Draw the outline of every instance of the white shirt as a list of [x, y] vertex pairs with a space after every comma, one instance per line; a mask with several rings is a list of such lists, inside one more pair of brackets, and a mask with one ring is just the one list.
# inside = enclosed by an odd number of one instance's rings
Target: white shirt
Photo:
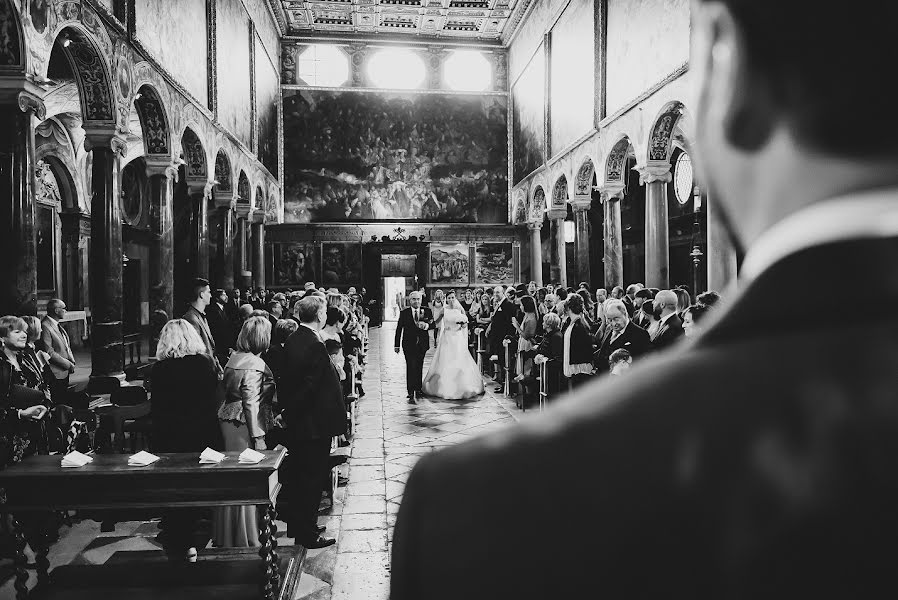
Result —
[[819, 202], [795, 212], [774, 225], [760, 236], [747, 254], [740, 271], [740, 282], [744, 283], [750, 281], [781, 259], [805, 249], [829, 243], [861, 238], [866, 239], [888, 238], [898, 236], [898, 188], [891, 187], [856, 193]]

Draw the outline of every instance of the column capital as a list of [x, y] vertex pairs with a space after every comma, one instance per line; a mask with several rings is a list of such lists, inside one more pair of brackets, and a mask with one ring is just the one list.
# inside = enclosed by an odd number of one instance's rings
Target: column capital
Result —
[[591, 196], [587, 195], [579, 195], [575, 194], [569, 201], [572, 207], [575, 212], [580, 211], [586, 211], [591, 208], [592, 200]]
[[90, 126], [85, 128], [85, 136], [84, 145], [86, 151], [91, 151], [95, 148], [110, 148], [113, 152], [123, 158], [125, 157], [127, 150], [127, 142], [125, 138], [118, 133], [114, 125], [107, 126]]
[[205, 189], [208, 183], [206, 179], [202, 178], [197, 178], [187, 177], [186, 180], [189, 195], [204, 194], [205, 196]]
[[46, 119], [46, 108], [42, 96], [31, 91], [27, 90], [22, 90], [17, 95], [17, 103], [21, 111], [26, 113], [31, 112], [40, 120]]
[[246, 219], [250, 217], [252, 212], [252, 207], [248, 204], [242, 203], [236, 205], [236, 210], [238, 218]]
[[547, 212], [548, 218], [551, 220], [564, 220], [567, 215], [566, 207], [564, 208], [556, 208], [548, 209]]
[[598, 186], [595, 189], [601, 194], [601, 202], [603, 203], [607, 201], [621, 200], [624, 195], [624, 191], [625, 187], [623, 183], [610, 184], [612, 185]]
[[250, 219], [253, 225], [263, 225], [265, 216], [264, 212], [260, 209], [254, 209], [250, 215]]
[[527, 225], [528, 230], [533, 231], [540, 231], [542, 226], [542, 222], [528, 222]]
[[213, 194], [216, 208], [233, 209], [236, 203], [234, 191], [232, 190], [224, 190], [216, 189]]
[[171, 159], [167, 156], [149, 155], [144, 157], [146, 165], [146, 173], [147, 177], [158, 176], [164, 176], [176, 182], [178, 179], [178, 165], [172, 163]]
[[649, 164], [637, 167], [640, 177], [640, 184], [643, 185], [656, 182], [667, 183], [672, 180], [671, 168], [669, 163], [664, 162], [659, 164]]

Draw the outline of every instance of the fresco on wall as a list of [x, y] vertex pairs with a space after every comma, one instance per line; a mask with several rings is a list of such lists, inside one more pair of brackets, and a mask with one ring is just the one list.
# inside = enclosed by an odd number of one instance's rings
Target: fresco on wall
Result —
[[545, 100], [545, 61], [544, 46], [541, 45], [532, 59], [512, 87], [513, 107], [513, 183], [516, 184], [546, 161], [546, 153], [544, 133], [545, 116], [544, 112]]
[[55, 268], [54, 261], [54, 247], [55, 243], [54, 232], [54, 218], [55, 208], [37, 204], [35, 212], [36, 246], [36, 258], [37, 266], [36, 273], [38, 290], [55, 290], [54, 275]]
[[135, 0], [135, 18], [136, 36], [143, 47], [147, 49], [156, 61], [163, 67], [203, 105], [208, 105], [208, 88], [206, 12], [205, 2], [171, 2], [167, 0]]
[[[0, 67], [21, 64], [22, 58], [21, 53], [19, 32], [18, 31], [14, 9], [9, 2], [4, 1], [0, 3]], [[44, 16], [46, 14], [46, 5], [43, 9]], [[46, 19], [42, 25], [46, 28]]]
[[217, 83], [219, 121], [247, 147], [251, 147], [252, 121], [250, 117], [252, 113], [251, 90], [247, 83], [252, 74], [250, 55], [250, 20], [240, 0], [217, 0], [216, 11]]
[[278, 243], [273, 245], [274, 255], [274, 278], [273, 285], [291, 287], [295, 289], [301, 289], [306, 282], [312, 282], [319, 283], [316, 279], [317, 254], [315, 245], [310, 243]]
[[322, 284], [326, 287], [357, 284], [361, 283], [362, 249], [360, 243], [348, 243], [339, 242], [335, 243], [322, 243]]
[[430, 284], [467, 284], [469, 280], [469, 248], [467, 244], [461, 243], [457, 244], [430, 244]]
[[492, 244], [481, 244], [476, 247], [475, 254], [475, 279], [478, 284], [510, 284], [514, 283], [512, 243], [494, 243]]
[[280, 90], [278, 72], [271, 60], [260, 39], [256, 36], [255, 41], [256, 95], [257, 108], [258, 158], [273, 176], [278, 177], [278, 129], [277, 105]]
[[556, 156], [592, 129], [595, 123], [594, 93], [595, 69], [594, 62], [595, 50], [593, 2], [589, 0], [574, 0], [567, 7], [552, 29], [550, 81], [550, 148], [552, 156]]
[[285, 222], [301, 223], [330, 221], [415, 219], [425, 221], [499, 223], [507, 221], [507, 101], [504, 97], [425, 94], [406, 94], [284, 90], [285, 186]]

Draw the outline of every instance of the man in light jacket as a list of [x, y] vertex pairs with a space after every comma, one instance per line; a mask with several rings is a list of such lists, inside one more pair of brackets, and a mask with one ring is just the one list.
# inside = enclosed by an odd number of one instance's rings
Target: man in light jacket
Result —
[[75, 369], [75, 359], [70, 344], [68, 334], [60, 324], [66, 313], [66, 305], [62, 300], [54, 298], [48, 301], [46, 316], [42, 319], [41, 336], [41, 341], [43, 348], [50, 356], [49, 365], [54, 377], [49, 383], [51, 394], [55, 402], [59, 402], [60, 398], [68, 389], [71, 374]]

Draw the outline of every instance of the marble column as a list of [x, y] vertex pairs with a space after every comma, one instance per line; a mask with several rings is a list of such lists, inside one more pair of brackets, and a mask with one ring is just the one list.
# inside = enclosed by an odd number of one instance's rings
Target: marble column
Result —
[[236, 247], [234, 250], [234, 263], [233, 268], [235, 280], [237, 283], [238, 287], [243, 287], [243, 273], [246, 267], [247, 261], [246, 226], [246, 218], [238, 217], [237, 222]]
[[220, 266], [220, 278], [216, 285], [223, 289], [230, 290], [235, 287], [233, 250], [233, 238], [234, 234], [233, 221], [234, 208], [232, 204], [218, 207], [218, 217], [221, 222], [220, 238], [218, 246], [218, 263]]
[[592, 200], [590, 196], [576, 196], [570, 201], [574, 212], [576, 228], [576, 243], [577, 283], [586, 281], [590, 289], [593, 287], [591, 275], [590, 254], [590, 229], [588, 215], [588, 211], [591, 206]]
[[252, 243], [252, 279], [254, 288], [265, 288], [265, 278], [264, 241], [265, 235], [264, 224], [260, 221], [252, 223], [251, 227]]
[[542, 222], [532, 222], [527, 224], [531, 237], [530, 241], [531, 253], [531, 280], [535, 282], [538, 288], [543, 286], [542, 271], [542, 260], [541, 233]]
[[[557, 280], [553, 282], [563, 287], [567, 287], [567, 258], [564, 225], [564, 221], [566, 217], [566, 206], [565, 208], [549, 209], [548, 216], [553, 225], [554, 235], [555, 253], [557, 257]], [[555, 270], [553, 267], [553, 275]]]
[[0, 87], [0, 149], [0, 257], [0, 315], [37, 315], [37, 278], [35, 212], [34, 199], [34, 127], [37, 121], [45, 118], [46, 112], [39, 87], [30, 92], [28, 81], [14, 82], [14, 88]]
[[667, 289], [669, 285], [669, 242], [667, 185], [671, 180], [670, 166], [667, 162], [656, 165], [650, 165], [639, 168], [640, 183], [646, 186], [645, 237], [645, 286]]
[[111, 379], [124, 380], [122, 346], [123, 335], [122, 320], [122, 232], [119, 197], [120, 161], [126, 150], [127, 142], [116, 134], [113, 127], [105, 128], [91, 128], [86, 131], [85, 148], [92, 153], [91, 232], [89, 284], [90, 290], [92, 371], [90, 377], [91, 388], [99, 390]]
[[707, 227], [707, 239], [705, 260], [707, 261], [708, 289], [720, 292], [726, 289], [736, 280], [737, 272], [737, 254], [728, 231], [724, 226], [719, 211], [720, 210], [713, 197], [708, 197], [706, 201]]
[[620, 203], [623, 197], [624, 189], [623, 184], [601, 187], [600, 190], [603, 209], [604, 247], [603, 256], [605, 288], [610, 291], [613, 287], [618, 285], [623, 286], [623, 255], [621, 209]]
[[197, 262], [195, 270], [196, 276], [208, 280], [209, 278], [209, 245], [208, 241], [209, 213], [209, 205], [212, 198], [212, 191], [214, 187], [212, 183], [207, 183], [203, 186], [202, 195], [197, 194], [196, 221], [196, 260]]
[[83, 310], [88, 303], [88, 298], [84, 284], [84, 280], [88, 272], [82, 265], [82, 259], [81, 248], [87, 248], [87, 241], [90, 237], [90, 215], [79, 212], [71, 212], [65, 211], [60, 214], [62, 225], [62, 259], [65, 295], [62, 299], [66, 302], [69, 310]]
[[150, 185], [151, 227], [155, 238], [150, 247], [149, 264], [149, 300], [151, 313], [158, 310], [164, 311], [168, 318], [173, 318], [173, 185], [178, 179], [177, 165], [173, 165], [169, 157], [145, 156], [147, 166], [146, 170]]

